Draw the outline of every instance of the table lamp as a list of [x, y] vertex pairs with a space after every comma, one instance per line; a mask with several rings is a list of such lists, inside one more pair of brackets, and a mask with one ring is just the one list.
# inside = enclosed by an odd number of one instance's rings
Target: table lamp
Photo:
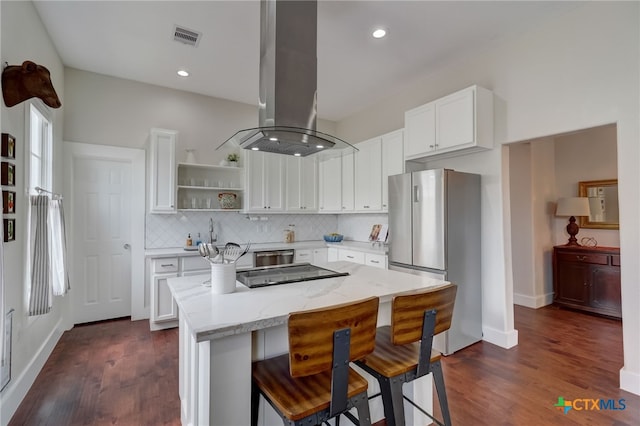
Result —
[[557, 202], [556, 216], [565, 217], [570, 216], [569, 223], [566, 228], [567, 231], [570, 237], [566, 246], [580, 246], [575, 236], [579, 231], [579, 227], [574, 216], [590, 216], [589, 202], [587, 197], [568, 197], [566, 198], [560, 198]]

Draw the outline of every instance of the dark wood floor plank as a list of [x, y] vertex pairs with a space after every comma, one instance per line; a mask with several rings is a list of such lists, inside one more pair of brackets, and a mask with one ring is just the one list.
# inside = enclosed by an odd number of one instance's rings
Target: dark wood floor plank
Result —
[[[483, 341], [443, 359], [442, 363], [453, 423], [457, 426], [534, 425], [594, 425], [630, 426], [640, 424], [640, 397], [618, 389], [619, 371], [623, 364], [621, 322], [552, 307], [535, 310], [515, 306], [515, 326], [519, 333], [519, 346], [506, 350]], [[178, 334], [176, 329], [154, 332], [149, 331], [147, 321], [116, 320], [76, 327], [63, 335], [36, 381], [11, 421], [9, 425], [151, 425], [180, 425], [180, 410], [178, 391]], [[553, 406], [560, 395], [569, 400], [580, 398], [626, 399], [627, 408], [623, 411], [571, 411], [565, 415]], [[434, 414], [439, 415], [437, 403]]]

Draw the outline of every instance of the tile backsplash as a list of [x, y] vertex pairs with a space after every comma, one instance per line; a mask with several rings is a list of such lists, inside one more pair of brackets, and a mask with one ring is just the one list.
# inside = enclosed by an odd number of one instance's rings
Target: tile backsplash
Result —
[[184, 247], [189, 232], [195, 244], [199, 232], [202, 241], [209, 241], [209, 219], [213, 219], [218, 242], [223, 243], [230, 241], [241, 243], [249, 241], [256, 243], [281, 242], [284, 238], [284, 230], [291, 224], [295, 225], [295, 241], [320, 240], [324, 234], [335, 232], [342, 233], [346, 240], [367, 241], [373, 224], [388, 224], [387, 214], [304, 215], [288, 214], [250, 214], [234, 212], [180, 212], [171, 215], [146, 214], [146, 249]]

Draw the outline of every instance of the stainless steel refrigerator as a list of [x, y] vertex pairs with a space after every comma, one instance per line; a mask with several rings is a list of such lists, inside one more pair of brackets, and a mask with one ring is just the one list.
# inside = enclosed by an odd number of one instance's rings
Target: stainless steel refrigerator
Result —
[[447, 355], [474, 343], [482, 339], [481, 245], [480, 176], [446, 169], [437, 169], [389, 176], [389, 269], [439, 278], [455, 283], [458, 287], [451, 327], [449, 331], [436, 336], [433, 344], [436, 349]]

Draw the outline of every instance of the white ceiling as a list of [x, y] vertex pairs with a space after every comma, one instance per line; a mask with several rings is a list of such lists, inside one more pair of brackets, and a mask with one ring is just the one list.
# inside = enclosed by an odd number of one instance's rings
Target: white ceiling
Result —
[[[259, 62], [259, 1], [38, 1], [35, 6], [65, 65], [73, 68], [212, 96], [257, 105]], [[321, 1], [318, 6], [318, 115], [323, 119], [340, 120], [390, 95], [400, 87], [429, 73], [446, 63], [474, 52], [491, 42], [513, 36], [537, 25], [542, 21], [576, 6], [574, 2], [520, 1], [472, 2], [450, 1]], [[197, 48], [173, 41], [173, 29], [175, 24], [203, 33]], [[386, 39], [376, 40], [370, 36], [371, 30], [379, 24], [389, 29]], [[177, 77], [176, 72], [182, 66], [192, 73], [188, 79]]]

